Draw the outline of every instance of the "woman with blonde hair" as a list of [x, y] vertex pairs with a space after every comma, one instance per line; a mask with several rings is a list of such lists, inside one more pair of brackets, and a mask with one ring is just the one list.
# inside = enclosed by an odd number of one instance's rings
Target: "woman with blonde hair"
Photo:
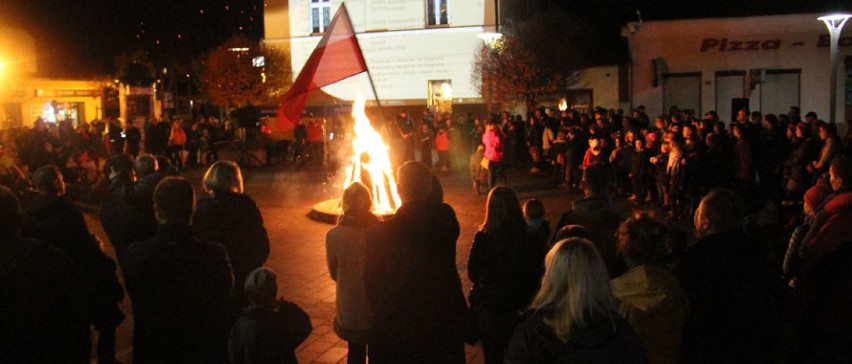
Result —
[[522, 323], [515, 329], [506, 356], [506, 363], [648, 363], [640, 340], [626, 321], [618, 315], [616, 301], [612, 293], [606, 268], [597, 250], [590, 241], [580, 238], [570, 238], [558, 242], [547, 255], [545, 261], [546, 271], [542, 280], [542, 285]]
[[326, 249], [328, 269], [331, 277], [336, 283], [336, 316], [334, 320], [334, 330], [339, 337], [347, 341], [349, 346], [347, 363], [365, 363], [367, 355], [367, 340], [372, 324], [372, 315], [367, 299], [364, 278], [364, 262], [366, 253], [365, 234], [378, 220], [370, 211], [372, 204], [370, 193], [362, 183], [355, 182], [345, 189], [341, 200], [343, 213], [337, 225], [326, 234]]
[[[235, 282], [244, 282], [250, 272], [263, 266], [269, 254], [269, 241], [262, 216], [253, 199], [243, 193], [243, 180], [240, 168], [236, 163], [229, 161], [217, 161], [206, 171], [202, 183], [204, 193], [198, 200], [192, 220], [193, 230], [198, 239], [207, 242], [219, 243], [227, 249], [233, 269]], [[234, 320], [241, 314], [242, 308], [249, 305], [242, 288], [242, 284], [236, 284], [230, 300], [230, 310]]]
[[473, 286], [469, 299], [471, 307], [474, 311], [480, 333], [486, 364], [496, 363], [502, 364], [512, 331], [522, 312], [530, 303], [537, 290], [544, 270], [543, 259], [546, 250], [544, 242], [536, 234], [529, 232], [520, 204], [516, 195], [510, 188], [500, 186], [492, 189], [488, 196], [485, 220], [480, 230], [475, 236], [468, 264], [468, 273]]

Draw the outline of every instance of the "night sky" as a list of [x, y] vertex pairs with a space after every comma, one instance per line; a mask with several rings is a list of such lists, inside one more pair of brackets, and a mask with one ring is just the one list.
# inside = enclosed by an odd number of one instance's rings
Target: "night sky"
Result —
[[[87, 77], [114, 72], [114, 61], [117, 54], [141, 48], [149, 52], [154, 59], [185, 59], [203, 53], [233, 35], [241, 33], [253, 39], [260, 39], [263, 34], [263, 0], [0, 0], [0, 25], [22, 28], [35, 37], [39, 55], [39, 75], [59, 77]], [[834, 0], [777, 0], [773, 1], [743, 0], [723, 0], [701, 1], [672, 0], [523, 0], [533, 2], [551, 2], [590, 24], [608, 39], [617, 39], [620, 26], [637, 19], [636, 10], [640, 9], [645, 20], [685, 18], [761, 15], [807, 12], [852, 11], [840, 7], [845, 2]]]

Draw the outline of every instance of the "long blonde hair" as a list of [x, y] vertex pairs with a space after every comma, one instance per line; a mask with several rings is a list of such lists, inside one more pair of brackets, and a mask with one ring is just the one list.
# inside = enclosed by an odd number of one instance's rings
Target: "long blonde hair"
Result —
[[507, 187], [502, 186], [498, 186], [491, 189], [488, 196], [486, 207], [485, 219], [481, 226], [481, 230], [488, 233], [497, 235], [510, 236], [525, 232], [527, 227], [519, 201], [514, 191]]
[[600, 254], [591, 242], [582, 238], [569, 238], [556, 243], [545, 258], [546, 271], [542, 279], [541, 288], [531, 304], [531, 308], [535, 310], [547, 309], [553, 312], [544, 318], [544, 322], [552, 327], [557, 337], [564, 341], [570, 340], [572, 326], [586, 328], [599, 318], [606, 318], [614, 325], [617, 314], [616, 302], [611, 289], [610, 280]]

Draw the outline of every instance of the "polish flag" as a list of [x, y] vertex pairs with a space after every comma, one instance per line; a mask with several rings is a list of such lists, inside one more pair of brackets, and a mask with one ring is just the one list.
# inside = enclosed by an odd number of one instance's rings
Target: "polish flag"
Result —
[[285, 93], [278, 111], [278, 118], [279, 126], [283, 128], [294, 128], [301, 115], [309, 92], [366, 71], [367, 67], [346, 8], [343, 3], [337, 11], [319, 43], [311, 54], [291, 88]]

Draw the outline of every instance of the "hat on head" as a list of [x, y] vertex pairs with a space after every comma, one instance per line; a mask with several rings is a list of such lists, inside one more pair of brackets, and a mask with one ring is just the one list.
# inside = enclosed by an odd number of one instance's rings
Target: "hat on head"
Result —
[[246, 294], [252, 303], [257, 304], [262, 304], [271, 303], [275, 298], [277, 294], [277, 289], [276, 274], [271, 269], [264, 267], [256, 269], [249, 274], [246, 279], [244, 288]]
[[831, 187], [827, 185], [822, 183], [818, 183], [806, 191], [804, 195], [804, 202], [810, 206], [815, 209], [820, 206], [833, 191]]

